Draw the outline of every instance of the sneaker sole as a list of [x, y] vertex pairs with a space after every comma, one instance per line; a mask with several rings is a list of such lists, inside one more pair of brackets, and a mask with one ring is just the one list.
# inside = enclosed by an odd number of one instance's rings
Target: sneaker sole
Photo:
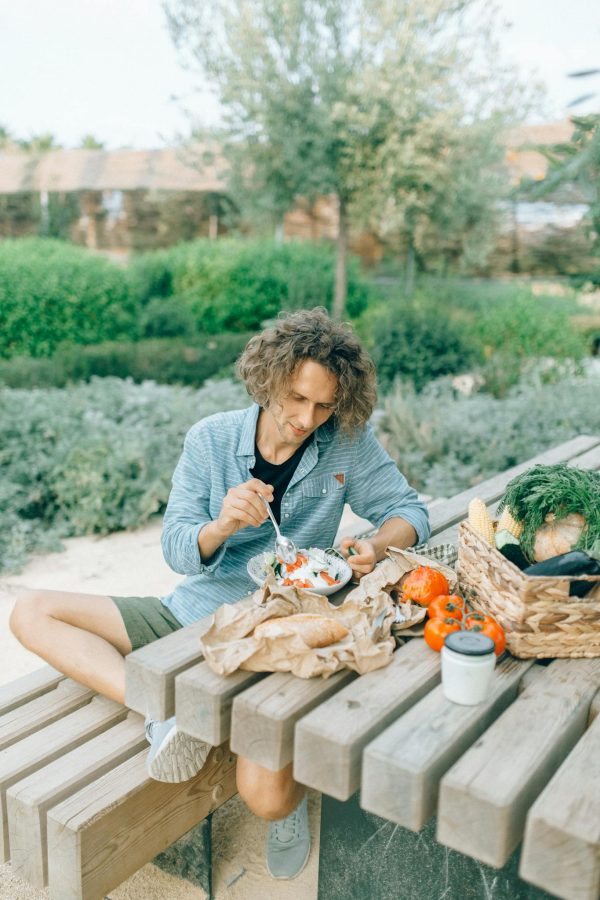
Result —
[[175, 731], [175, 733], [167, 735], [153, 757], [149, 759], [147, 769], [151, 778], [158, 781], [170, 783], [178, 783], [190, 780], [203, 768], [210, 750], [210, 746], [179, 731]]

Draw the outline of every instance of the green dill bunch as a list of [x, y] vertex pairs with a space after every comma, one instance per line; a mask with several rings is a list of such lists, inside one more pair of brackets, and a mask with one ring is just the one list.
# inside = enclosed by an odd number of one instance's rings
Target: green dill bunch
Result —
[[580, 514], [585, 520], [585, 526], [574, 548], [589, 550], [600, 540], [600, 473], [582, 470], [561, 463], [553, 465], [537, 465], [512, 479], [507, 486], [505, 494], [498, 508], [499, 513], [507, 506], [516, 520], [523, 523], [523, 532], [520, 539], [521, 548], [529, 559], [533, 559], [536, 532], [546, 524], [546, 515], [553, 514], [557, 522], [574, 513]]

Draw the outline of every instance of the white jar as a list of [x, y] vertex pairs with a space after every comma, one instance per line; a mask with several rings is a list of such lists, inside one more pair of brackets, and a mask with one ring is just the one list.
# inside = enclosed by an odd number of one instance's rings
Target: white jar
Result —
[[496, 659], [494, 640], [487, 636], [473, 631], [457, 631], [446, 636], [441, 652], [442, 687], [445, 697], [452, 702], [463, 705], [476, 705], [484, 701], [490, 694], [493, 682]]

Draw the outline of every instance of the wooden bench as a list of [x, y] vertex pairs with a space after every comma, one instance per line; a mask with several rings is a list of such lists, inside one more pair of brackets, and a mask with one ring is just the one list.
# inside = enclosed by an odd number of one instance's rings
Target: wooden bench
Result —
[[[235, 794], [235, 756], [238, 752], [275, 771], [293, 760], [297, 779], [324, 794], [321, 854], [327, 854], [332, 821], [327, 803], [352, 804], [360, 796], [359, 814], [398, 828], [405, 835], [429, 827], [437, 809], [437, 847], [460, 847], [455, 858], [481, 860], [499, 867], [525, 834], [520, 877], [549, 891], [560, 883], [561, 897], [596, 900], [599, 884], [598, 802], [581, 784], [579, 765], [598, 766], [600, 661], [557, 661], [546, 667], [508, 658], [502, 662], [493, 696], [481, 708], [461, 708], [445, 702], [439, 686], [439, 659], [418, 640], [401, 646], [388, 667], [361, 677], [345, 671], [327, 680], [302, 680], [286, 674], [239, 673], [220, 679], [202, 660], [197, 636], [209, 625], [204, 619], [127, 657], [126, 707], [105, 700], [47, 667], [0, 689], [0, 848], [17, 873], [38, 887], [48, 884], [50, 900], [98, 900]], [[215, 746], [198, 778], [182, 785], [163, 785], [146, 777], [143, 715], [164, 719], [175, 713], [181, 728]], [[600, 437], [580, 436], [443, 502], [430, 504], [434, 544], [451, 541], [473, 495], [495, 508], [509, 480], [535, 462], [566, 462], [587, 468], [600, 469]], [[475, 771], [492, 772], [498, 767], [510, 777], [510, 798], [500, 788], [491, 792], [471, 774]], [[350, 896], [348, 886], [332, 885], [320, 872], [320, 897]], [[560, 814], [553, 803], [554, 792], [582, 798]], [[521, 736], [524, 751], [512, 754], [510, 767], [502, 755], [516, 734]], [[543, 720], [542, 734], [528, 727], [533, 713]], [[553, 868], [543, 865], [548, 848], [558, 855]], [[563, 847], [569, 863], [560, 864]], [[348, 878], [357, 878], [349, 864]]]

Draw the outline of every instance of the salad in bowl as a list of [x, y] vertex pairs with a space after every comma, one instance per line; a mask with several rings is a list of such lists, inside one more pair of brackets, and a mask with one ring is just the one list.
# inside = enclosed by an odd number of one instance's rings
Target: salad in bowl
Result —
[[294, 563], [288, 564], [279, 559], [273, 552], [265, 552], [254, 557], [247, 563], [248, 574], [257, 585], [261, 587], [270, 570], [274, 573], [276, 581], [280, 586], [293, 586], [306, 589], [321, 595], [330, 595], [347, 584], [352, 575], [352, 569], [343, 557], [335, 550], [322, 550], [318, 548], [300, 549]]

